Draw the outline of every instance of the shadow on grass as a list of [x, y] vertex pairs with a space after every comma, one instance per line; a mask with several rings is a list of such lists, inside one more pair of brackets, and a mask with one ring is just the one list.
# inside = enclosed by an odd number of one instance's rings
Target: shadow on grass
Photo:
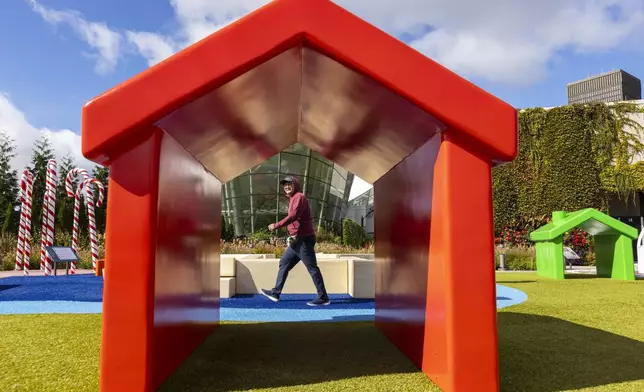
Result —
[[529, 392], [551, 392], [578, 389], [644, 379], [644, 343], [639, 341], [551, 317], [507, 312], [498, 313], [499, 332], [500, 370], [502, 390]]
[[[290, 323], [222, 324], [165, 383], [160, 390], [179, 392], [209, 391], [216, 392], [299, 386], [376, 375], [392, 375], [389, 390], [422, 391], [434, 390], [426, 377], [377, 330], [372, 322], [354, 322], [350, 323]], [[353, 385], [349, 390], [363, 390]]]
[[572, 280], [576, 279], [580, 280], [589, 279], [609, 279], [611, 278], [604, 277], [600, 277], [597, 275], [593, 273], [565, 273], [565, 279], [568, 280]]

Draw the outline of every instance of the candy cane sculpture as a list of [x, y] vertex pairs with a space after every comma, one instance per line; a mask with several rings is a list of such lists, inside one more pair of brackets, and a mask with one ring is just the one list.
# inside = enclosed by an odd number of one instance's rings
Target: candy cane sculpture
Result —
[[53, 261], [51, 257], [45, 249], [45, 246], [52, 246], [54, 239], [55, 206], [56, 200], [56, 185], [57, 181], [56, 170], [57, 168], [55, 159], [50, 159], [47, 164], [46, 183], [46, 188], [44, 194], [42, 228], [41, 251], [41, 269], [45, 269], [45, 275], [47, 276], [51, 275], [51, 270], [53, 265]]
[[29, 275], [29, 266], [31, 251], [31, 219], [32, 203], [33, 181], [33, 174], [28, 170], [24, 170], [21, 180], [20, 187], [20, 198], [21, 202], [19, 230], [16, 259], [16, 270], [24, 269], [24, 274]]
[[[98, 255], [98, 246], [96, 238], [96, 228], [94, 206], [98, 207], [102, 205], [104, 192], [103, 185], [97, 180], [91, 178], [86, 170], [81, 168], [73, 168], [67, 175], [65, 179], [65, 186], [67, 197], [74, 197], [75, 201], [72, 240], [72, 247], [75, 251], [78, 246], [79, 218], [80, 212], [80, 200], [81, 196], [85, 197], [89, 221], [89, 228], [93, 267], [95, 271]], [[99, 189], [99, 196], [98, 201], [94, 204], [92, 185], [96, 185]], [[83, 177], [75, 193], [73, 187], [73, 179], [79, 175]], [[74, 275], [76, 267], [75, 263], [72, 263], [71, 271]]]
[[[72, 249], [77, 252], [78, 246], [79, 221], [81, 198], [84, 182], [90, 178], [88, 173], [85, 169], [75, 168], [70, 170], [65, 178], [65, 189], [68, 197], [73, 197], [75, 201], [74, 206], [73, 226], [72, 237]], [[82, 181], [80, 182], [76, 191], [73, 188], [73, 179], [79, 175], [83, 177]], [[70, 271], [71, 274], [75, 274], [76, 267], [76, 263], [72, 263]], [[91, 189], [89, 189], [90, 193]], [[93, 200], [93, 193], [92, 198]]]
[[15, 270], [17, 271], [21, 270], [23, 266], [25, 229], [24, 227], [25, 221], [24, 214], [25, 192], [28, 175], [28, 170], [25, 170], [23, 173], [20, 184], [21, 192], [20, 190], [21, 207], [21, 211], [19, 224], [18, 237], [16, 256]]
[[[86, 190], [86, 202], [88, 209], [89, 228], [92, 259], [93, 270], [96, 271], [98, 258], [98, 247], [96, 221], [94, 210], [94, 206], [99, 207], [102, 205], [104, 196], [104, 188], [102, 183], [98, 180], [94, 178], [83, 181], [83, 185]], [[93, 198], [89, 198], [92, 185], [96, 185], [98, 189], [98, 198], [95, 204]]]

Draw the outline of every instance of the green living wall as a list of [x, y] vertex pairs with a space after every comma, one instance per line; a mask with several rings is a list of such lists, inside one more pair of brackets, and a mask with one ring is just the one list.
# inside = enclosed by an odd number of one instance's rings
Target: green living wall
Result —
[[562, 210], [570, 211], [591, 207], [607, 212], [607, 198], [613, 193], [625, 200], [631, 199], [634, 192], [644, 190], [644, 163], [633, 164], [633, 156], [644, 151], [642, 126], [632, 119], [635, 114], [644, 112], [643, 108], [631, 103], [622, 103], [611, 105], [599, 103], [587, 105], [570, 105], [549, 109], [537, 108], [522, 110], [519, 115], [519, 154], [515, 161], [493, 169], [493, 192], [495, 227], [496, 236], [500, 234], [506, 226], [521, 230], [532, 230], [547, 221], [553, 211]]

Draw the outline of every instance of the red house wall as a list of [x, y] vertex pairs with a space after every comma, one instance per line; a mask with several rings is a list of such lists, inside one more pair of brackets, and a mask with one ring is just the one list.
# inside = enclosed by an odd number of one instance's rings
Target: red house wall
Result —
[[433, 185], [433, 168], [440, 146], [440, 135], [437, 135], [392, 169], [374, 184], [374, 218], [376, 265], [376, 326], [413, 361], [418, 367], [422, 366], [424, 336], [425, 332], [425, 316]]
[[138, 146], [118, 157], [110, 167], [110, 174], [106, 246], [106, 266], [102, 337], [100, 390], [105, 391], [155, 391], [167, 378], [213, 330], [219, 320], [219, 242], [221, 227], [221, 183], [171, 138], [155, 127], [149, 127], [147, 138]]
[[204, 168], [196, 159], [189, 154], [172, 138], [164, 134], [162, 138], [159, 168], [158, 205], [154, 292], [154, 338], [152, 384], [154, 388], [160, 386], [167, 378], [213, 330], [219, 320], [220, 250], [221, 222], [221, 182]]

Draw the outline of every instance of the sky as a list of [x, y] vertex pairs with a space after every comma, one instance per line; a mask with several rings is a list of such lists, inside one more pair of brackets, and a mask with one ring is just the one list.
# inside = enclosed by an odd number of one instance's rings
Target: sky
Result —
[[[44, 132], [49, 136], [58, 159], [69, 153], [75, 157], [78, 165], [89, 169], [93, 165], [80, 154], [80, 112], [85, 102], [261, 6], [269, 0], [101, 0], [83, 1], [61, 0], [2, 0], [0, 7], [0, 128], [8, 132], [18, 146], [18, 155], [12, 163], [20, 172], [28, 162], [34, 141]], [[333, 0], [338, 4], [517, 108], [556, 106], [566, 104], [566, 83], [618, 68], [644, 79], [644, 1], [640, 0], [362, 0]], [[370, 185], [357, 178], [350, 194], [352, 198], [369, 189]]]

